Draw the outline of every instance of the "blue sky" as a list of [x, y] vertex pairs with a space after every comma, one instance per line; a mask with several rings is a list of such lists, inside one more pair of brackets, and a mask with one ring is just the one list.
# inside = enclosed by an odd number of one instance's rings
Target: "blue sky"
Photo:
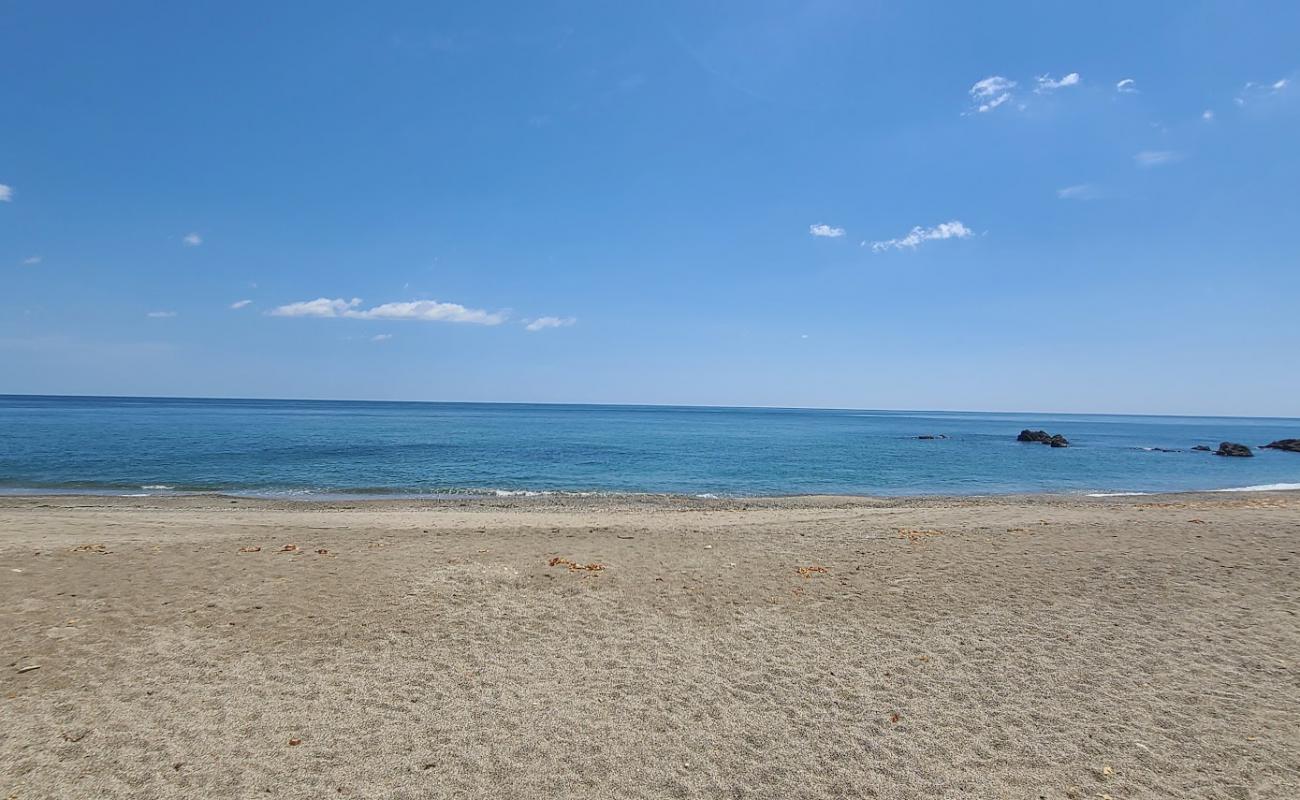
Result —
[[3, 3], [0, 44], [9, 65], [0, 81], [0, 392], [587, 402], [1300, 415], [1300, 156], [1300, 6], [1292, 2], [1099, 4], [763, 3], [350, 4], [328, 10], [318, 3]]

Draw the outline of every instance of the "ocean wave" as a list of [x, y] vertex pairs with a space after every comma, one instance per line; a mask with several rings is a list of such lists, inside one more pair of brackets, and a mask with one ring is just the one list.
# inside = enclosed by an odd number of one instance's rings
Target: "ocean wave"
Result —
[[150, 484], [139, 487], [143, 490], [172, 490], [176, 488], [176, 486], [160, 484]]
[[1252, 492], [1275, 491], [1287, 491], [1300, 490], [1300, 483], [1275, 483], [1273, 484], [1268, 484], [1212, 490], [1218, 492]]
[[1089, 493], [1085, 496], [1094, 498], [1115, 497], [1138, 496], [1146, 496], [1152, 494], [1151, 492], [1110, 492], [1108, 493]]

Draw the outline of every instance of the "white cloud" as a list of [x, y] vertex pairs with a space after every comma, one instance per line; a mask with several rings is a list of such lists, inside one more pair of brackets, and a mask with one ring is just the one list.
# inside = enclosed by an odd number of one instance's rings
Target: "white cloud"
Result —
[[392, 339], [394, 337], [390, 334], [378, 334], [372, 337], [371, 337], [370, 341], [375, 343], [384, 342]]
[[41, 256], [37, 255], [34, 255], [23, 259], [21, 263], [28, 266], [32, 266], [40, 264], [43, 260]]
[[182, 237], [182, 242], [187, 246], [200, 246], [203, 242], [203, 238], [198, 232], [191, 232]]
[[1214, 120], [1215, 114], [1213, 110], [1207, 109], [1201, 113], [1201, 119], [1208, 122]]
[[1087, 184], [1078, 184], [1057, 190], [1057, 196], [1061, 199], [1091, 199], [1097, 197], [1097, 192], [1094, 186]]
[[283, 305], [273, 309], [269, 313], [274, 316], [295, 317], [324, 317], [329, 318], [340, 317], [362, 302], [358, 297], [349, 301], [338, 299], [319, 298], [311, 301], [302, 301]]
[[535, 332], [550, 328], [568, 327], [576, 324], [577, 320], [573, 317], [567, 317], [563, 318], [551, 316], [536, 318], [526, 324], [526, 330]]
[[817, 237], [837, 238], [845, 235], [845, 230], [842, 228], [834, 227], [821, 223], [809, 225], [809, 232], [812, 236]]
[[1277, 81], [1271, 85], [1271, 89], [1275, 91], [1280, 91], [1287, 87], [1289, 83], [1289, 79], [1283, 78]]
[[984, 113], [996, 108], [1009, 100], [1017, 83], [1001, 76], [991, 76], [975, 83], [970, 89], [968, 93], [976, 104], [976, 113]]
[[1054, 80], [1048, 75], [1044, 75], [1036, 77], [1037, 85], [1034, 91], [1041, 94], [1050, 92], [1059, 89], [1078, 85], [1080, 82], [1080, 77], [1079, 73], [1075, 72], [1064, 76], [1059, 80]]
[[1125, 78], [1116, 83], [1115, 88], [1118, 93], [1138, 93], [1135, 80], [1131, 78]]
[[12, 202], [13, 190], [11, 186], [4, 184], [0, 184], [0, 202]]
[[272, 309], [269, 313], [275, 316], [400, 320], [439, 321], [494, 325], [504, 322], [508, 316], [505, 312], [491, 312], [468, 308], [459, 304], [430, 301], [397, 302], [384, 304], [368, 309], [360, 309], [361, 300], [357, 297], [350, 300], [319, 298], [314, 300], [295, 302]]
[[368, 310], [345, 312], [345, 316], [370, 319], [409, 320], [461, 322], [490, 325], [495, 325], [505, 321], [506, 315], [501, 312], [490, 313], [483, 310], [467, 308], [460, 304], [433, 301], [391, 302]]
[[1173, 151], [1163, 151], [1145, 150], [1135, 154], [1134, 159], [1138, 166], [1146, 168], [1164, 165], [1177, 161], [1181, 158], [1180, 154]]
[[914, 227], [905, 237], [872, 242], [870, 245], [873, 252], [880, 252], [891, 249], [914, 249], [924, 242], [934, 240], [943, 240], [951, 238], [966, 238], [973, 236], [973, 232], [960, 221], [953, 220], [948, 222], [942, 223], [930, 228]]
[[147, 313], [147, 317], [152, 318], [171, 318], [177, 316], [177, 312], [173, 311], [152, 311]]
[[252, 303], [252, 300], [248, 299], [243, 299], [230, 304], [229, 308], [235, 310], [241, 309], [246, 307]]

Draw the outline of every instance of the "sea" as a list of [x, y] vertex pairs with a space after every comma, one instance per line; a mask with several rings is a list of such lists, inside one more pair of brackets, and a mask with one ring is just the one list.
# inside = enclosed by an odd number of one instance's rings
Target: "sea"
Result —
[[[765, 408], [164, 398], [0, 395], [0, 494], [102, 494], [135, 496], [204, 493], [303, 499], [516, 496], [547, 494], [669, 494], [704, 497], [782, 496], [816, 494], [888, 496], [1047, 493], [1101, 494], [1300, 488], [1300, 454], [1256, 449], [1254, 458], [1223, 458], [1191, 448], [1230, 440], [1256, 447], [1276, 439], [1300, 437], [1298, 419]], [[1072, 446], [1059, 449], [1015, 440], [1024, 427], [1065, 435]]]

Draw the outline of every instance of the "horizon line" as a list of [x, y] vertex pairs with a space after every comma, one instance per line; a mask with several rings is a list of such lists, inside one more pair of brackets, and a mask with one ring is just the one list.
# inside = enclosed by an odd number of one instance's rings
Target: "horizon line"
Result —
[[1043, 415], [1115, 417], [1218, 418], [1300, 421], [1300, 417], [1272, 415], [1209, 414], [1122, 412], [1039, 411], [1022, 410], [933, 409], [865, 408], [822, 406], [738, 405], [669, 403], [524, 401], [446, 400], [423, 400], [214, 396], [78, 394], [16, 393], [0, 392], [0, 398], [86, 399], [255, 402], [387, 403], [392, 404], [538, 406], [602, 407], [609, 408], [717, 409], [722, 410], [851, 412], [906, 414], [960, 414]]

